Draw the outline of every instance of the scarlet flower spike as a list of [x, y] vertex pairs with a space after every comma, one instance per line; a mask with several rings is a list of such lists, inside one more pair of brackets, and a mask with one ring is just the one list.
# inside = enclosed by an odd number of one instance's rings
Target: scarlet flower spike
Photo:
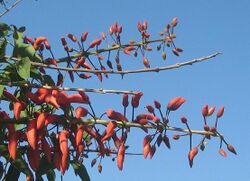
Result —
[[106, 40], [107, 37], [106, 36], [104, 32], [101, 32], [100, 35], [104, 41], [105, 40]]
[[137, 108], [139, 105], [140, 98], [143, 96], [143, 92], [138, 92], [137, 94], [132, 96], [132, 102], [131, 100], [132, 107]]
[[109, 30], [109, 34], [112, 35], [114, 33], [113, 26], [110, 26]]
[[11, 100], [15, 102], [16, 102], [20, 101], [12, 94], [6, 90], [3, 90], [3, 94], [6, 98]]
[[33, 46], [35, 50], [38, 50], [39, 46], [40, 48], [41, 43], [42, 43], [47, 40], [46, 37], [40, 37], [36, 38], [36, 39]]
[[84, 32], [81, 37], [81, 42], [84, 42], [86, 39], [88, 35], [88, 32]]
[[20, 103], [22, 102], [15, 102], [14, 105], [14, 116], [16, 120], [19, 120], [20, 119], [20, 115], [23, 108], [22, 104]]
[[206, 117], [208, 114], [208, 105], [206, 105], [208, 104], [204, 105], [202, 109], [202, 113], [203, 117]]
[[76, 42], [77, 40], [77, 38], [72, 34], [67, 34], [67, 36], [70, 40], [71, 38], [71, 41]]
[[113, 32], [117, 32], [118, 28], [118, 24], [116, 20], [113, 25]]
[[148, 26], [148, 22], [145, 20], [142, 25], [143, 29], [146, 30], [147, 30]]
[[152, 137], [151, 135], [146, 135], [143, 140], [143, 147], [144, 147], [151, 141]]
[[179, 56], [180, 55], [178, 50], [175, 48], [171, 51], [175, 54], [173, 55]]
[[61, 42], [64, 47], [65, 45], [66, 47], [67, 43], [64, 37], [61, 37]]
[[34, 40], [30, 37], [26, 36], [24, 38], [24, 43], [29, 43], [33, 45], [34, 44]]
[[79, 108], [78, 106], [75, 110], [75, 113], [76, 119], [80, 119], [82, 117], [86, 117], [88, 113], [88, 110], [84, 108], [79, 106]]
[[143, 63], [145, 67], [146, 68], [150, 68], [150, 64], [148, 59], [147, 58], [143, 58]]
[[185, 124], [187, 123], [187, 118], [185, 116], [181, 116], [181, 122]]
[[60, 170], [62, 175], [64, 175], [65, 172], [68, 168], [68, 155], [66, 155], [62, 154], [61, 157]]
[[60, 72], [57, 77], [57, 86], [60, 86], [62, 84], [63, 80], [63, 76]]
[[123, 97], [122, 105], [126, 108], [127, 106], [128, 108], [128, 103], [129, 105], [128, 100], [128, 94], [124, 94]]
[[37, 149], [37, 119], [32, 119], [29, 123], [27, 127], [27, 131], [26, 133], [27, 139], [32, 149], [35, 150]]
[[57, 115], [48, 115], [45, 121], [44, 125], [47, 126], [49, 125], [47, 124], [52, 124], [58, 121], [60, 121], [60, 117]]
[[40, 114], [39, 115], [37, 118], [37, 129], [41, 129], [45, 124], [45, 121], [48, 116], [49, 116], [48, 113], [44, 112], [43, 112]]
[[220, 149], [219, 152], [220, 155], [224, 157], [227, 157], [227, 154], [224, 149]]
[[148, 143], [144, 146], [143, 151], [143, 155], [144, 159], [146, 159], [148, 155], [151, 151], [151, 145]]
[[64, 130], [60, 132], [59, 137], [59, 141], [60, 149], [62, 153], [62, 155], [68, 155], [69, 151], [68, 145], [68, 141], [67, 136], [68, 138], [69, 132], [66, 130]]
[[115, 133], [114, 129], [117, 127], [117, 123], [114, 121], [110, 121], [107, 126], [105, 130], [105, 134], [103, 138], [101, 140], [102, 142], [106, 142], [105, 141], [110, 139], [113, 135]]
[[155, 99], [154, 104], [157, 109], [160, 109], [161, 107], [161, 103], [156, 100]]
[[107, 115], [109, 119], [119, 121], [128, 121], [126, 117], [122, 114], [111, 109], [108, 109], [106, 112]]
[[162, 55], [163, 60], [166, 60], [166, 52], [164, 51], [163, 50]]
[[152, 120], [154, 119], [154, 115], [150, 114], [140, 114], [138, 115], [137, 115], [136, 119], [138, 123], [141, 119]]
[[92, 77], [91, 75], [84, 73], [80, 74], [79, 73], [79, 77], [84, 79], [88, 79]]
[[177, 110], [185, 101], [185, 99], [181, 97], [177, 97], [173, 99], [168, 103], [167, 109], [168, 107], [168, 110], [173, 111]]
[[218, 110], [217, 114], [217, 118], [219, 118], [223, 116], [224, 110], [224, 106], [223, 106]]
[[174, 17], [171, 23], [171, 24], [174, 28], [177, 24], [178, 22], [178, 20], [175, 16], [175, 19]]
[[150, 159], [152, 159], [156, 151], [156, 146], [154, 145], [152, 145], [151, 148], [149, 155], [150, 153]]
[[51, 49], [51, 45], [49, 43], [47, 39], [44, 41], [45, 48], [48, 50]]
[[122, 26], [119, 26], [117, 30], [117, 31], [120, 35], [122, 32]]
[[125, 47], [124, 50], [123, 50], [125, 54], [130, 55], [131, 53], [129, 52], [136, 49], [132, 46], [127, 46], [129, 47]]
[[230, 144], [228, 144], [227, 147], [228, 150], [232, 153], [236, 155], [237, 155], [237, 153], [234, 147]]
[[137, 27], [139, 32], [143, 31], [142, 30], [142, 26], [140, 22], [138, 20]]
[[214, 106], [213, 106], [209, 108], [207, 116], [211, 116], [214, 112], [216, 107]]
[[198, 152], [198, 148], [196, 147], [195, 147], [191, 149], [188, 155], [189, 164], [192, 169], [194, 157], [196, 156]]
[[88, 99], [83, 98], [80, 94], [73, 94], [68, 96], [68, 101], [71, 103], [77, 103], [88, 104], [89, 103]]
[[98, 166], [98, 172], [101, 173], [102, 171], [102, 165], [100, 163]]
[[85, 62], [81, 64], [83, 68], [90, 69], [92, 69], [91, 65], [86, 62]]
[[97, 39], [95, 40], [94, 40], [90, 43], [89, 48], [92, 48], [96, 46], [100, 45], [102, 40], [101, 39]]
[[78, 127], [76, 135], [76, 144], [78, 147], [81, 143], [83, 134], [83, 126], [82, 125]]
[[153, 106], [152, 106], [149, 104], [147, 104], [146, 107], [149, 113], [150, 113], [154, 114], [154, 110]]
[[8, 144], [8, 148], [10, 156], [13, 160], [15, 160], [17, 155], [17, 148], [18, 136], [18, 132], [14, 131], [11, 131], [10, 133], [9, 131], [8, 140], [9, 138], [8, 142], [9, 140]]

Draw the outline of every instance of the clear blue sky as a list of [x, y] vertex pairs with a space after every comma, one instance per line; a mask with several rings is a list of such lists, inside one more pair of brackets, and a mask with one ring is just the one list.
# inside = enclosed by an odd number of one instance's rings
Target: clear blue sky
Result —
[[[114, 181], [167, 180], [176, 181], [183, 180], [224, 181], [249, 180], [250, 176], [250, 147], [249, 138], [250, 116], [249, 112], [250, 90], [249, 77], [250, 67], [250, 40], [249, 36], [250, 30], [250, 1], [246, 0], [237, 1], [219, 0], [193, 0], [185, 1], [153, 0], [135, 1], [131, 0], [121, 1], [110, 0], [104, 1], [93, 0], [89, 1], [52, 1], [48, 0], [30, 1], [26, 0], [12, 11], [3, 17], [1, 21], [19, 26], [26, 26], [28, 35], [34, 37], [43, 35], [47, 37], [51, 43], [57, 57], [65, 56], [59, 40], [61, 36], [70, 33], [78, 35], [85, 31], [89, 32], [92, 39], [98, 37], [101, 31], [107, 32], [108, 28], [115, 20], [124, 27], [123, 40], [133, 39], [138, 40], [139, 36], [136, 27], [137, 22], [145, 20], [149, 21], [149, 29], [152, 33], [153, 37], [157, 37], [157, 32], [162, 30], [166, 24], [174, 17], [178, 17], [180, 22], [176, 30], [177, 36], [176, 44], [185, 50], [180, 58], [168, 54], [167, 62], [160, 61], [160, 55], [155, 51], [148, 55], [155, 65], [167, 65], [211, 54], [217, 51], [223, 51], [223, 54], [209, 61], [180, 69], [158, 73], [152, 73], [126, 76], [123, 80], [118, 76], [112, 76], [101, 84], [95, 79], [91, 81], [83, 81], [76, 86], [80, 87], [95, 88], [140, 90], [145, 93], [141, 104], [153, 103], [154, 99], [160, 100], [164, 106], [172, 97], [183, 96], [187, 101], [179, 111], [172, 115], [174, 124], [180, 126], [179, 116], [183, 114], [188, 117], [191, 127], [197, 129], [202, 129], [201, 107], [206, 103], [210, 105], [225, 106], [225, 113], [219, 124], [219, 128], [226, 138], [237, 149], [238, 157], [228, 153], [227, 159], [223, 158], [218, 154], [219, 140], [215, 139], [209, 142], [205, 151], [198, 154], [192, 169], [189, 168], [187, 159], [188, 145], [188, 139], [184, 138], [177, 142], [172, 141], [172, 150], [168, 150], [163, 146], [157, 150], [155, 157], [151, 160], [145, 160], [141, 157], [126, 156], [124, 169], [121, 173], [110, 159], [105, 159], [103, 163], [103, 173], [99, 174], [96, 167], [90, 169], [90, 160], [84, 160], [86, 166], [93, 181], [110, 180]], [[120, 107], [121, 95], [98, 95], [90, 94], [97, 111], [101, 112], [110, 107]], [[141, 151], [143, 134], [133, 131], [129, 140], [131, 150]], [[77, 180], [72, 170], [65, 174], [64, 180]], [[131, 60], [128, 56], [122, 60], [125, 66], [127, 60], [130, 67], [132, 61], [137, 62], [142, 60]], [[198, 144], [198, 138], [193, 141]]]

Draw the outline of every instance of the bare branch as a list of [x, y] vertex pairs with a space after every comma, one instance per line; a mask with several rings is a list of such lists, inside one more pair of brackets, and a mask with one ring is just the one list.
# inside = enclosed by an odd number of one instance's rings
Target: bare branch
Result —
[[166, 42], [168, 40], [165, 36], [164, 38], [155, 39], [151, 40], [136, 42], [130, 44], [126, 44], [120, 45], [118, 44], [114, 46], [106, 48], [96, 50], [88, 52], [86, 51], [78, 53], [69, 57], [68, 56], [66, 57], [59, 58], [57, 62], [59, 63], [61, 62], [65, 62], [69, 60], [79, 58], [84, 56], [85, 57], [92, 55], [96, 55], [101, 53], [106, 52], [112, 51], [125, 48], [130, 46], [134, 46], [139, 47], [147, 44], [159, 42]]
[[[139, 73], [148, 72], [158, 72], [166, 70], [174, 69], [183, 67], [184, 66], [190, 65], [208, 60], [222, 54], [222, 52], [217, 52], [210, 55], [183, 62], [174, 64], [172, 65], [162, 67], [150, 68], [146, 69], [128, 70], [123, 71], [107, 70], [98, 70], [80, 69], [64, 67], [59, 67], [43, 64], [44, 63], [31, 62], [31, 64], [37, 67], [41, 67], [51, 69], [67, 71], [83, 72], [90, 73], [95, 73], [93, 74], [99, 73], [118, 74], [124, 75], [125, 74]], [[18, 61], [18, 59], [13, 57], [7, 57], [6, 55], [5, 59], [11, 59], [17, 61]]]
[[14, 2], [12, 6], [8, 7], [4, 12], [0, 14], [0, 18], [10, 11], [12, 9], [17, 5], [19, 4], [17, 3], [19, 3], [23, 0], [18, 0]]
[[56, 90], [73, 91], [91, 92], [97, 93], [108, 94], [106, 93], [123, 94], [130, 94], [134, 95], [138, 93], [139, 91], [120, 90], [102, 89], [103, 88], [98, 89], [88, 88], [82, 88], [64, 87], [55, 86], [43, 85], [27, 83], [11, 82], [4, 82], [0, 81], [0, 85], [4, 85], [12, 87], [12, 86], [21, 87], [26, 87], [39, 88], [43, 88], [51, 90]]
[[[119, 127], [130, 128], [144, 128], [157, 130], [158, 129], [162, 129], [164, 130], [180, 132], [189, 134], [208, 135], [216, 137], [224, 137], [216, 132], [215, 132], [199, 130], [191, 130], [175, 127], [169, 126], [167, 127], [163, 125], [159, 125], [145, 124], [143, 125], [138, 123], [130, 122], [116, 121], [116, 122]], [[77, 120], [75, 119], [70, 121], [68, 120], [67, 120], [69, 124], [76, 124], [95, 125], [106, 125], [110, 122], [109, 120], [97, 119]], [[21, 119], [17, 121], [14, 119], [4, 119], [0, 118], [0, 125], [3, 124], [28, 124], [29, 122], [28, 118], [21, 118]], [[62, 115], [62, 119], [65, 119], [64, 115], [63, 117]]]

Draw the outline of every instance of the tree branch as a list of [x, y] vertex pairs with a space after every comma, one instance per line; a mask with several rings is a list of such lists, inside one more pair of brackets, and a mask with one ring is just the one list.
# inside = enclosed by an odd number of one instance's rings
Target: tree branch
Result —
[[[118, 74], [122, 74], [120, 75], [135, 73], [152, 72], [156, 72], [173, 69], [180, 68], [184, 66], [191, 65], [195, 63], [197, 63], [208, 60], [222, 54], [222, 52], [217, 52], [210, 55], [199, 58], [198, 58], [180, 63], [178, 63], [171, 65], [162, 67], [150, 68], [146, 69], [128, 70], [124, 71], [106, 70], [96, 70], [82, 69], [63, 67], [59, 67], [48, 65], [41, 63], [35, 62], [31, 62], [31, 64], [37, 67], [41, 67], [51, 69], [67, 71], [83, 72], [90, 73], [95, 73], [93, 74], [99, 73]], [[7, 56], [4, 58], [8, 59], [10, 59], [9, 58], [13, 60], [18, 61], [18, 59], [13, 57], [7, 57]]]
[[[118, 127], [129, 128], [140, 128], [155, 129], [173, 131], [185, 133], [190, 134], [190, 133], [195, 134], [204, 135], [208, 135], [216, 137], [223, 137], [222, 135], [215, 132], [199, 130], [191, 130], [175, 127], [169, 126], [167, 127], [163, 125], [159, 125], [145, 124], [143, 125], [138, 123], [130, 122], [116, 121]], [[106, 126], [110, 121], [109, 120], [97, 119], [99, 118], [95, 119], [79, 120], [74, 119], [70, 121], [68, 120], [67, 119], [67, 123], [72, 124], [76, 124], [95, 125], [102, 125]], [[27, 124], [29, 123], [29, 119], [27, 118], [22, 118], [19, 120], [18, 121], [14, 119], [4, 119], [0, 118], [0, 125], [3, 124]], [[66, 119], [65, 118], [62, 114], [62, 119]], [[60, 124], [60, 122], [57, 123]]]
[[12, 86], [21, 87], [26, 87], [39, 88], [43, 88], [51, 90], [56, 90], [71, 91], [75, 91], [90, 92], [106, 94], [108, 93], [121, 94], [130, 94], [134, 95], [138, 93], [139, 91], [120, 90], [102, 89], [103, 88], [98, 89], [88, 88], [82, 88], [64, 87], [55, 86], [43, 85], [27, 83], [11, 82], [4, 82], [0, 81], [0, 85], [4, 85], [12, 87]]
[[136, 42], [133, 43], [120, 45], [118, 44], [114, 46], [106, 48], [94, 50], [95, 51], [86, 52], [88, 51], [81, 52], [74, 55], [69, 56], [65, 57], [59, 58], [57, 62], [59, 63], [62, 62], [67, 62], [70, 58], [70, 60], [73, 59], [79, 58], [84, 56], [85, 57], [92, 55], [101, 54], [99, 53], [114, 51], [112, 50], [117, 50], [125, 48], [130, 46], [134, 46], [138, 47], [152, 43], [161, 42], [165, 42], [169, 39], [166, 37], [162, 38], [160, 38], [151, 40]]
[[12, 9], [19, 3], [23, 0], [17, 0], [13, 5], [7, 8], [4, 12], [0, 14], [0, 18], [10, 11]]

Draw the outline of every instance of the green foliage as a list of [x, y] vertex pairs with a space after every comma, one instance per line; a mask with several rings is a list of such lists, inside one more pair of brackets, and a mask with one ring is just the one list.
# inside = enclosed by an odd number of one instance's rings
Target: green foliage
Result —
[[10, 27], [6, 24], [1, 22], [0, 25], [0, 37], [4, 37], [7, 36], [10, 29]]
[[9, 181], [7, 180], [18, 181], [20, 175], [20, 171], [13, 165], [10, 165], [6, 176], [4, 180]]
[[29, 58], [27, 57], [22, 57], [20, 61], [17, 62], [17, 71], [20, 77], [22, 77], [24, 79], [28, 79], [30, 76], [30, 71], [31, 63]]
[[46, 176], [48, 180], [49, 181], [55, 181], [56, 175], [55, 176], [55, 171], [52, 169], [51, 169], [47, 171]]
[[84, 181], [90, 181], [90, 178], [88, 174], [87, 170], [83, 164], [78, 161], [72, 161], [70, 162], [74, 170], [76, 175], [80, 175], [78, 176]]
[[4, 86], [2, 85], [0, 85], [0, 98], [1, 98], [4, 88]]
[[22, 42], [21, 41], [26, 28], [25, 27], [21, 27], [18, 29], [14, 26], [13, 25], [14, 29], [13, 38], [14, 38], [15, 44]]
[[0, 39], [0, 59], [4, 57], [6, 52], [7, 40], [5, 39]]
[[36, 62], [40, 62], [42, 61], [41, 58], [36, 52], [33, 46], [31, 45], [19, 42], [18, 41], [15, 45], [13, 52], [13, 57], [17, 57], [18, 58], [23, 57], [27, 57], [32, 61]]

